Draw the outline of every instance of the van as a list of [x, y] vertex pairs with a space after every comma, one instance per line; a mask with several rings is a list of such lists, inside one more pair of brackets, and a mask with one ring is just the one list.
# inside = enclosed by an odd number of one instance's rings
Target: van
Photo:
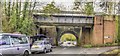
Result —
[[17, 54], [25, 56], [29, 56], [30, 53], [31, 55], [30, 49], [30, 45], [29, 40], [27, 36], [22, 34], [18, 34], [6, 33], [0, 33], [0, 53], [2, 56], [7, 55], [19, 55]]

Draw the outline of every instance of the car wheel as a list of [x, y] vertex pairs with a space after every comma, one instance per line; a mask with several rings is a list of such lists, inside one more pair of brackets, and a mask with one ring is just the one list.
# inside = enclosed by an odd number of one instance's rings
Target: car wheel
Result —
[[27, 51], [25, 51], [23, 55], [24, 56], [29, 56], [29, 52]]
[[30, 52], [33, 54], [35, 54], [35, 52]]
[[48, 50], [44, 49], [44, 53], [47, 53], [47, 51]]
[[52, 48], [51, 47], [50, 52], [52, 52]]

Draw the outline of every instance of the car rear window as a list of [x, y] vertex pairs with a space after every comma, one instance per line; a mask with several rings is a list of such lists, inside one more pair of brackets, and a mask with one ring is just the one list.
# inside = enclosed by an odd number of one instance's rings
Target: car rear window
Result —
[[[10, 45], [10, 40], [9, 36], [2, 36], [1, 34], [0, 39], [0, 45]], [[2, 44], [3, 43], [5, 44]]]
[[34, 45], [41, 45], [45, 43], [41, 42], [34, 42], [33, 46]]

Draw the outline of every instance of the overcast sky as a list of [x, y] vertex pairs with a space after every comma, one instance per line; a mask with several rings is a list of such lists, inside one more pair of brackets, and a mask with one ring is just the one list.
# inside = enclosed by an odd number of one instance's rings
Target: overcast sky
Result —
[[[73, 8], [73, 3], [75, 0], [29, 0], [33, 2], [37, 1], [36, 2], [40, 2], [41, 3], [41, 2], [47, 4], [53, 1], [56, 3], [56, 6], [60, 6], [66, 9], [66, 10], [71, 10]], [[94, 6], [94, 9], [95, 11], [101, 11], [101, 10], [99, 10], [100, 8], [97, 5]], [[85, 1], [86, 2], [86, 1], [93, 2], [93, 1], [100, 2], [100, 0], [83, 0], [83, 2]], [[106, 0], [111, 2], [111, 1], [117, 2], [120, 1], [120, 0]], [[16, 0], [7, 0], [7, 1], [12, 1], [12, 2], [15, 2]], [[23, 3], [25, 0], [21, 0]], [[5, 0], [0, 0], [0, 1], [5, 1]], [[81, 1], [81, 0], [78, 0], [78, 1]], [[19, 1], [20, 1], [20, 0]], [[97, 3], [96, 3], [97, 4]]]
[[[41, 2], [45, 1], [49, 2], [53, 1], [58, 2], [73, 2], [75, 0], [29, 0], [32, 1], [36, 1], [40, 2], [43, 1]], [[86, 1], [90, 2], [97, 1], [101, 1], [99, 0], [77, 0], [80, 1], [85, 1], [86, 3]], [[117, 1], [116, 2], [120, 1], [120, 0], [106, 0], [107, 1], [111, 1], [109, 2], [114, 1], [114, 2]], [[8, 1], [16, 1], [14, 0], [5, 0]], [[6, 1], [4, 0], [0, 0], [1, 1]], [[22, 0], [20, 1], [24, 1], [26, 0]], [[102, 0], [104, 1], [106, 1], [104, 0]]]
[[[37, 1], [35, 2], [40, 2], [41, 4], [41, 2], [46, 4], [51, 2], [54, 1], [57, 6], [59, 6], [57, 5], [63, 6], [67, 8], [69, 7], [69, 9], [71, 9], [73, 4], [74, 0], [28, 0], [33, 2]], [[16, 2], [16, 0], [6, 0], [7, 1]], [[22, 0], [20, 1], [24, 2], [26, 0]], [[2, 1], [6, 1], [4, 0], [0, 0], [0, 1], [4, 2]], [[21, 0], [19, 0], [17, 0], [19, 1]]]

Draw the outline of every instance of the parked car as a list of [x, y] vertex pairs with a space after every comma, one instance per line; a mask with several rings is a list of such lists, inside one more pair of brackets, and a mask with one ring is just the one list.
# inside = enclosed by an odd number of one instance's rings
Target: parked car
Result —
[[1, 50], [0, 55], [4, 55], [2, 56], [10, 54], [10, 55], [14, 54], [12, 55], [19, 55], [17, 54], [25, 56], [29, 56], [30, 53], [31, 55], [30, 48], [30, 44], [28, 39], [29, 38], [25, 36], [27, 35], [19, 34], [5, 33], [0, 33], [0, 52]]
[[31, 47], [35, 41], [44, 40], [48, 40], [49, 41], [48, 37], [46, 35], [42, 34], [37, 34], [39, 35], [31, 36], [30, 35], [30, 39]]
[[38, 52], [42, 52], [47, 53], [49, 50], [51, 53], [52, 49], [52, 45], [48, 42], [50, 41], [41, 40], [39, 41], [35, 41], [32, 46], [31, 49], [32, 54], [33, 53]]

